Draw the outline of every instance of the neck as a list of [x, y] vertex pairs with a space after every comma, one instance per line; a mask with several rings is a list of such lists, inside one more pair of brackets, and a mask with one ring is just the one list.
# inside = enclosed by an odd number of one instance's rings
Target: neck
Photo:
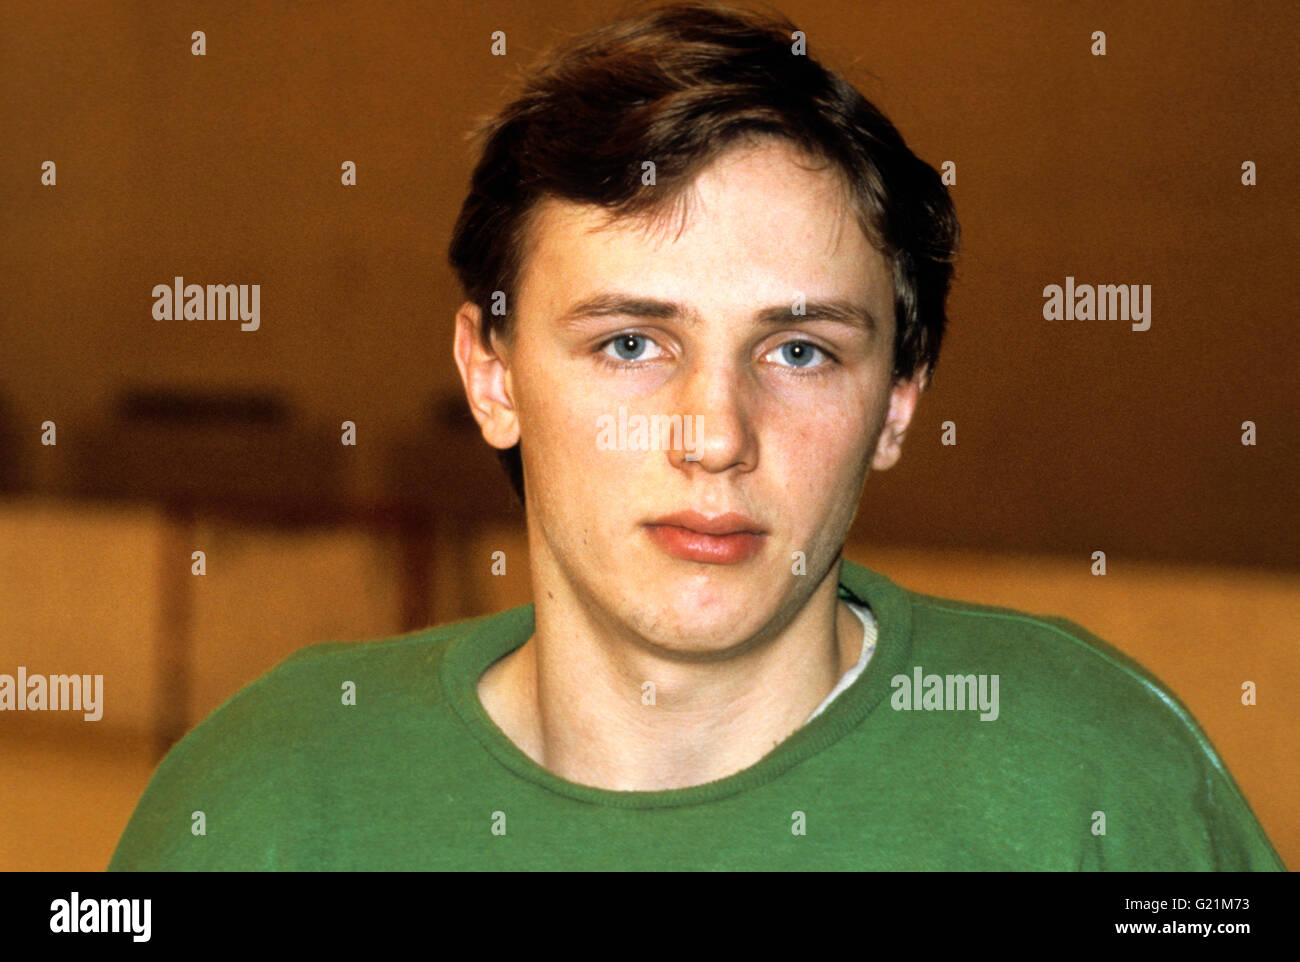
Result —
[[860, 655], [864, 636], [860, 620], [837, 596], [839, 561], [782, 628], [756, 644], [742, 643], [710, 660], [683, 660], [627, 635], [627, 627], [602, 622], [592, 607], [577, 603], [559, 580], [535, 579], [535, 632], [523, 646], [493, 665], [481, 678], [477, 690], [486, 711], [513, 742], [541, 766], [570, 781], [612, 790], [647, 791], [689, 787], [726, 777], [756, 763], [801, 726]]

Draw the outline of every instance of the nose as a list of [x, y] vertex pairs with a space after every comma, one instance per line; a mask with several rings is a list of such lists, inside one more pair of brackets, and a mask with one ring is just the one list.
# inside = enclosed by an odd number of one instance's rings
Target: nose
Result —
[[753, 389], [744, 372], [732, 364], [722, 361], [698, 363], [685, 373], [674, 405], [682, 414], [683, 427], [682, 444], [669, 446], [668, 454], [671, 465], [681, 470], [717, 473], [733, 469], [745, 472], [754, 470], [758, 464], [758, 446], [752, 418], [754, 402]]

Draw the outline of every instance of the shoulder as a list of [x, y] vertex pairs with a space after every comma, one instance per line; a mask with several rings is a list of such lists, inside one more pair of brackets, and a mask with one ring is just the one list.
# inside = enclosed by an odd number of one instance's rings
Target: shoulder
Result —
[[1078, 623], [1067, 618], [922, 593], [901, 586], [884, 575], [846, 560], [841, 581], [856, 595], [880, 599], [883, 618], [893, 617], [896, 631], [905, 633], [911, 659], [927, 667], [949, 665], [944, 671], [958, 671], [965, 662], [970, 672], [999, 674], [1004, 684], [1013, 682], [1021, 695], [1054, 699], [1086, 692], [1092, 705], [1108, 701], [1140, 710], [1149, 709], [1177, 720], [1183, 726], [1194, 723], [1189, 712], [1156, 676], [1135, 660]]
[[1069, 728], [1076, 739], [1106, 742], [1118, 739], [1131, 746], [1139, 731], [1145, 738], [1140, 747], [1203, 754], [1217, 764], [1217, 757], [1193, 715], [1171, 689], [1139, 662], [1078, 623], [1067, 618], [907, 591], [910, 600], [912, 653], [916, 662], [942, 670], [999, 676], [1004, 718], [1014, 727]]
[[909, 597], [912, 661], [936, 672], [998, 676], [1001, 703], [996, 732], [989, 735], [1005, 757], [1021, 759], [1051, 779], [1078, 780], [1076, 788], [1101, 798], [1123, 799], [1130, 812], [1152, 813], [1164, 809], [1170, 831], [1201, 850], [1202, 868], [1272, 869], [1283, 866], [1230, 773], [1197, 719], [1169, 686], [1132, 657], [1071, 619], [901, 590]]
[[[381, 639], [324, 642], [302, 648], [235, 693], [176, 744], [157, 767], [128, 824], [109, 865], [109, 870], [266, 869], [281, 867], [276, 838], [291, 838], [311, 821], [314, 787], [352, 754], [369, 753], [370, 747], [438, 714], [445, 699], [438, 670], [449, 644], [497, 615], [466, 620]], [[411, 719], [413, 705], [432, 713], [419, 720]]]
[[342, 714], [340, 710], [364, 702], [371, 706], [419, 692], [423, 697], [439, 700], [442, 694], [436, 683], [438, 669], [449, 644], [486, 619], [480, 618], [442, 625], [380, 639], [320, 642], [301, 648], [231, 696], [173, 748], [158, 771], [179, 763], [208, 747], [235, 739], [246, 745], [299, 745], [327, 731]]
[[1192, 722], [1191, 715], [1166, 685], [1138, 661], [1076, 622], [1063, 617], [910, 592], [913, 638], [919, 653], [929, 652], [939, 642], [946, 650], [987, 663], [1003, 662], [1011, 674], [1049, 695], [1080, 692], [1079, 685], [1087, 683], [1089, 696], [1095, 699], [1113, 699], [1170, 713], [1185, 724]]

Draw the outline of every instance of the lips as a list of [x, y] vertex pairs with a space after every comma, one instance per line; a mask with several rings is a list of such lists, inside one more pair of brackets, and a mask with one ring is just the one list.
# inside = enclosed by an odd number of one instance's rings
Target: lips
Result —
[[734, 564], [749, 559], [762, 548], [767, 533], [758, 523], [736, 512], [711, 517], [690, 510], [660, 517], [645, 526], [648, 535], [661, 549], [673, 557], [701, 563], [720, 564]]

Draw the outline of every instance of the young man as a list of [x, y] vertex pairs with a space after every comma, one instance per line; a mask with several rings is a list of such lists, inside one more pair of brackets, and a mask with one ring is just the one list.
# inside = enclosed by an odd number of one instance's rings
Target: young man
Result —
[[[840, 556], [868, 471], [891, 468], [939, 352], [958, 223], [939, 178], [855, 90], [802, 53], [793, 26], [710, 6], [663, 7], [593, 31], [557, 51], [486, 130], [484, 148], [451, 248], [467, 297], [456, 318], [454, 354], [483, 437], [501, 452], [526, 508], [534, 605], [379, 642], [312, 645], [249, 686], [189, 735], [160, 766], [115, 855], [111, 868], [422, 869], [941, 869], [1022, 870], [1281, 869], [1281, 862], [1202, 731], [1169, 691], [1132, 661], [1070, 622], [915, 594]], [[355, 683], [356, 705], [339, 705], [340, 685]], [[206, 835], [189, 830], [195, 811], [203, 811]]]

